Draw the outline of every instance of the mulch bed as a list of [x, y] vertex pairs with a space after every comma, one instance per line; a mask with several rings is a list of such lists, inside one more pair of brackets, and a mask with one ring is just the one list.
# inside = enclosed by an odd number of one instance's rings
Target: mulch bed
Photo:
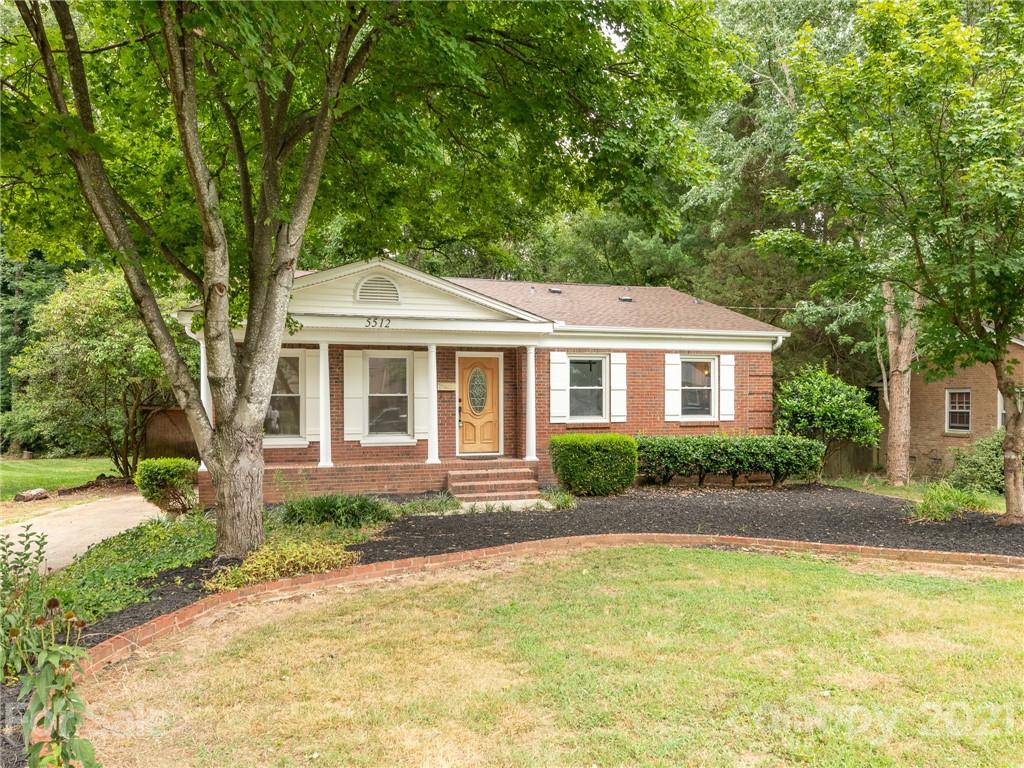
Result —
[[213, 575], [213, 558], [208, 558], [189, 565], [162, 572], [156, 577], [145, 582], [140, 586], [153, 591], [147, 601], [135, 604], [108, 615], [85, 628], [80, 639], [80, 646], [91, 647], [109, 638], [157, 617], [194, 603], [208, 594], [202, 587], [204, 581]]
[[906, 520], [908, 501], [829, 486], [808, 485], [768, 489], [689, 489], [650, 487], [634, 489], [620, 497], [579, 499], [576, 510], [534, 512], [482, 512], [440, 516], [410, 516], [396, 521], [374, 539], [349, 548], [360, 553], [361, 563], [438, 554], [532, 540], [579, 535], [634, 532], [716, 534], [888, 547], [1024, 556], [1024, 526], [997, 527], [992, 515], [974, 515], [946, 523], [913, 523]]

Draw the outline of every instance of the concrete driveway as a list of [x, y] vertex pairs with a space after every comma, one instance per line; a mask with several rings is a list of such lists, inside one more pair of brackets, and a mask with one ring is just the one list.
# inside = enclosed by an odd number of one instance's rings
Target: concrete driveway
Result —
[[37, 516], [23, 522], [0, 527], [0, 535], [18, 535], [26, 526], [47, 536], [46, 560], [45, 567], [49, 570], [56, 570], [70, 564], [74, 558], [95, 543], [161, 514], [158, 508], [142, 499], [136, 492], [107, 497], [78, 504]]

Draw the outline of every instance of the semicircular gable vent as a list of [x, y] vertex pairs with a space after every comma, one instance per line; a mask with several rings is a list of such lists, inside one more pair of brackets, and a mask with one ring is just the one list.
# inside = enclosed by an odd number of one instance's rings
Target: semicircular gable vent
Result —
[[378, 275], [368, 277], [359, 284], [357, 291], [357, 300], [361, 302], [397, 304], [399, 300], [399, 292], [395, 283], [387, 277]]

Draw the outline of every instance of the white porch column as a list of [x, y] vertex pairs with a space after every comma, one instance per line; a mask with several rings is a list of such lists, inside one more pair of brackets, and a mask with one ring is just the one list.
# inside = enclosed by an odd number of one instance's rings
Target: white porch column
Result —
[[429, 344], [428, 348], [427, 361], [427, 379], [428, 391], [427, 395], [428, 419], [427, 457], [426, 464], [440, 463], [439, 452], [438, 408], [437, 393], [437, 361], [436, 357], [437, 349], [436, 344]]
[[319, 446], [320, 452], [319, 467], [332, 467], [331, 400], [329, 361], [329, 343], [319, 343]]
[[527, 347], [526, 370], [526, 389], [525, 450], [524, 461], [537, 461], [536, 448], [536, 362], [535, 357], [536, 347], [531, 345]]
[[[202, 337], [198, 338], [200, 349], [200, 373], [199, 371], [201, 403], [206, 414], [212, 425], [213, 421], [212, 396], [208, 379], [208, 364], [205, 344]], [[199, 471], [206, 471], [205, 462], [200, 461]]]

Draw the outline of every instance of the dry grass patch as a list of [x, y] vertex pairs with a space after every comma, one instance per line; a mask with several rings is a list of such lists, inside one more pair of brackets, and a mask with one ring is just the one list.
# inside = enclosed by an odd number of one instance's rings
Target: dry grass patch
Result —
[[[965, 580], [897, 573], [861, 573], [818, 559], [649, 547], [635, 547], [461, 568], [357, 591], [321, 593], [298, 600], [237, 608], [187, 635], [152, 647], [153, 656], [105, 673], [83, 689], [98, 717], [90, 731], [106, 764], [122, 766], [372, 766], [699, 765], [704, 766], [859, 765], [1002, 766], [1024, 753], [1024, 679], [1014, 673], [1024, 667], [1020, 630], [1024, 617], [1024, 579]], [[135, 712], [131, 728], [115, 715]]]

